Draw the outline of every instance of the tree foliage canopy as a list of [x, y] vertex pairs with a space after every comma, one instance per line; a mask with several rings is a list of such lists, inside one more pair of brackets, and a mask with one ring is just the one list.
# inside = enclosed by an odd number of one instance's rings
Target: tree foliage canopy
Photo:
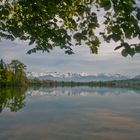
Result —
[[[122, 56], [127, 56], [128, 54], [132, 56], [136, 53], [140, 53], [140, 43], [132, 44], [127, 41], [136, 38], [140, 39], [140, 8], [136, 2], [136, 0], [0, 0], [0, 37], [13, 40], [17, 38], [21, 40], [28, 40], [30, 45], [35, 44], [34, 48], [28, 51], [29, 54], [35, 52], [39, 50], [45, 51], [49, 51], [55, 47], [60, 47], [61, 49], [65, 49], [65, 53], [71, 54], [73, 53], [72, 46], [80, 45], [83, 44], [87, 45], [91, 49], [92, 53], [98, 53], [98, 47], [100, 46], [101, 38], [103, 38], [105, 42], [109, 42], [112, 40], [119, 43], [115, 50], [122, 48]], [[104, 10], [103, 23], [98, 21], [101, 17], [99, 13]], [[96, 29], [101, 27], [99, 26], [104, 25], [104, 29], [99, 33], [96, 32]]]
[[12, 60], [10, 64], [8, 64], [4, 63], [3, 59], [1, 59], [0, 62], [0, 87], [13, 86], [17, 86], [15, 87], [22, 86], [26, 86], [28, 82], [27, 79], [25, 71], [26, 67], [26, 65], [25, 65], [21, 62], [18, 60]]

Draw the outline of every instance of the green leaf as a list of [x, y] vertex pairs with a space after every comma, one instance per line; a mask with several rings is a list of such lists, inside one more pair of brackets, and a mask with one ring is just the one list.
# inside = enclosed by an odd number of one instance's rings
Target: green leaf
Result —
[[29, 43], [29, 45], [32, 45], [35, 41], [36, 40], [32, 38]]
[[140, 53], [140, 45], [136, 46], [135, 45], [135, 49], [136, 53]]
[[140, 9], [138, 9], [137, 12], [136, 16], [139, 21], [140, 19]]
[[113, 50], [117, 50], [123, 47], [122, 45], [118, 46]]
[[100, 4], [102, 8], [103, 7], [106, 11], [109, 10], [111, 8], [111, 4], [110, 0], [101, 0]]
[[130, 56], [134, 56], [135, 52], [135, 49], [133, 48], [131, 48], [128, 53]]
[[121, 53], [123, 55], [121, 56], [127, 57], [128, 55], [127, 51], [124, 49], [123, 49]]
[[93, 44], [90, 48], [90, 49], [93, 54], [97, 54], [98, 52], [97, 46]]

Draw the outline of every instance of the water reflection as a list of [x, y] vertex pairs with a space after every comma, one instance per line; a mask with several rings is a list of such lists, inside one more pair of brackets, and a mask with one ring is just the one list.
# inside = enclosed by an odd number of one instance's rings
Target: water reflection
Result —
[[133, 89], [134, 90], [120, 88], [114, 89], [116, 88], [105, 88], [95, 87], [97, 88], [89, 87], [58, 87], [54, 88], [38, 87], [31, 87], [27, 89], [25, 88], [12, 88], [0, 89], [0, 112], [1, 112], [5, 109], [10, 109], [11, 112], [16, 112], [24, 107], [25, 107], [25, 101], [27, 96], [99, 96], [97, 95], [104, 96], [116, 96], [126, 94], [139, 94], [140, 92], [139, 90]]
[[[15, 112], [3, 111], [0, 116], [0, 140], [65, 140], [70, 139], [75, 140], [128, 140], [140, 140], [140, 134], [139, 136], [140, 128], [140, 91], [136, 90], [113, 88], [101, 88], [79, 87], [69, 87], [45, 88], [41, 87], [37, 88], [30, 87], [25, 93], [25, 90], [19, 91], [22, 89], [8, 89], [0, 91], [0, 102], [1, 110], [4, 110], [4, 108], [10, 108], [11, 111], [17, 111], [15, 114]], [[24, 107], [20, 112], [18, 110]]]
[[82, 87], [78, 86], [80, 87], [58, 87], [54, 88], [40, 87], [33, 87], [29, 88], [26, 94], [26, 95], [31, 96], [88, 96], [99, 95], [108, 96], [113, 95], [117, 96], [121, 94], [121, 95], [124, 94], [139, 94], [140, 92], [139, 90], [135, 89], [116, 88], [108, 88], [94, 87], [80, 86]]
[[10, 109], [10, 111], [15, 112], [16, 112], [25, 106], [25, 99], [26, 95], [25, 97], [26, 88], [7, 88], [3, 89], [0, 89], [0, 112], [1, 112], [5, 109]]

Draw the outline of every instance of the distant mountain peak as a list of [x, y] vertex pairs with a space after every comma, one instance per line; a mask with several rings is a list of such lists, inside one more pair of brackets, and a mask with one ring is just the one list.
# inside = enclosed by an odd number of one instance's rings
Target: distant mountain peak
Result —
[[133, 78], [134, 79], [139, 80], [140, 79], [140, 75], [138, 75]]
[[97, 75], [90, 75], [86, 73], [82, 72], [83, 73], [73, 73], [67, 72], [69, 73], [52, 72], [46, 72], [42, 73], [34, 72], [28, 72], [27, 75], [27, 77], [31, 79], [33, 78], [37, 78], [41, 80], [46, 80], [61, 81], [69, 81], [82, 82], [97, 81], [102, 81], [117, 80], [124, 80], [128, 79], [128, 77], [118, 74], [110, 74], [112, 75], [102, 73]]

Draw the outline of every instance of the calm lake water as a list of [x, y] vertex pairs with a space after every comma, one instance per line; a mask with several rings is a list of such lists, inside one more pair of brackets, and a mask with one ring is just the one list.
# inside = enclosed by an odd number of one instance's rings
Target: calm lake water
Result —
[[113, 88], [101, 88], [79, 87], [59, 87], [57, 88], [31, 88], [26, 91], [21, 89], [16, 90], [14, 89], [6, 89], [0, 90], [0, 140], [140, 140], [140, 90], [136, 90]]

